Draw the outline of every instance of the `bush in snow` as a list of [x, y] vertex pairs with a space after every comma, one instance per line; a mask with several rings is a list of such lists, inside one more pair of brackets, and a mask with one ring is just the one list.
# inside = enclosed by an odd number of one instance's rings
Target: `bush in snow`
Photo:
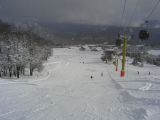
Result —
[[86, 49], [86, 47], [85, 49], [82, 45], [80, 48], [80, 51], [85, 51]]

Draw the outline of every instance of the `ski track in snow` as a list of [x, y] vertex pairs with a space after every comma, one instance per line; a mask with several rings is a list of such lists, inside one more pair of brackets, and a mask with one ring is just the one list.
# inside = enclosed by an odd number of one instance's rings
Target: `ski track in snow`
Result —
[[146, 91], [150, 89], [152, 85], [151, 83], [146, 83], [146, 85], [140, 88], [139, 89], [139, 90]]
[[[63, 48], [58, 48], [54, 49], [54, 55], [44, 64], [45, 68], [44, 69], [45, 75], [41, 78], [33, 78], [11, 81], [13, 80], [0, 79], [0, 120], [154, 120], [160, 120], [160, 96], [159, 91], [152, 90], [158, 88], [158, 80], [160, 79], [157, 74], [155, 77], [149, 77], [141, 71], [139, 77], [135, 72], [135, 67], [128, 65], [131, 72], [132, 73], [128, 73], [127, 77], [123, 79], [119, 77], [119, 73], [115, 73], [113, 65], [107, 65], [103, 63], [100, 59], [101, 52], [95, 52], [88, 50], [84, 51], [80, 51], [75, 47], [71, 49]], [[153, 91], [153, 95], [146, 93]], [[93, 74], [93, 79], [89, 78]], [[101, 76], [101, 72], [103, 72], [103, 77]], [[156, 99], [154, 94], [158, 95]]]

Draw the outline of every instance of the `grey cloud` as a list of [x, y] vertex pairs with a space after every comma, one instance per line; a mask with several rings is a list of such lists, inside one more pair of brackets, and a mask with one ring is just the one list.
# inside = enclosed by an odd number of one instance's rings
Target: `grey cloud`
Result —
[[[41, 21], [58, 22], [73, 22], [77, 23], [96, 24], [111, 24], [118, 25], [122, 23], [121, 17], [123, 5], [122, 0], [1, 0], [0, 3], [0, 16], [3, 17], [13, 17], [35, 18]], [[134, 25], [139, 23], [139, 21], [142, 21], [149, 12], [155, 3], [156, 0], [139, 0], [139, 3], [137, 8], [135, 11], [137, 0], [127, 0], [126, 11], [127, 9], [124, 22], [127, 23], [131, 17], [133, 10], [135, 14], [133, 18], [134, 19], [132, 23]], [[155, 12], [152, 17], [152, 19], [159, 19], [159, 15], [160, 6]]]

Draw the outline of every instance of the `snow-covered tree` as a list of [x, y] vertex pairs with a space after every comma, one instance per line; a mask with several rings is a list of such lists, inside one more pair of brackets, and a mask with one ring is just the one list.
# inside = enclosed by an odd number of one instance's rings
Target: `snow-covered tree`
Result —
[[23, 31], [14, 29], [14, 31], [10, 30], [11, 31], [5, 31], [1, 33], [0, 34], [0, 76], [8, 76], [8, 74], [11, 78], [13, 75], [18, 77], [25, 74], [25, 68], [27, 68], [27, 66], [30, 70], [30, 75], [33, 75], [33, 72], [36, 68], [40, 70], [42, 67], [42, 63], [48, 59], [48, 58], [51, 54], [51, 46], [46, 42], [45, 42], [44, 38], [39, 37], [38, 35], [32, 32], [27, 31]]

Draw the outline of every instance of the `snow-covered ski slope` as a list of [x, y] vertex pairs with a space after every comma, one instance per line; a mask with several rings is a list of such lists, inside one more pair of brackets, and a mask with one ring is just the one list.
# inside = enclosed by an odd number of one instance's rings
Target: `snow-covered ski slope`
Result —
[[[120, 72], [115, 72], [113, 65], [108, 65], [102, 62], [100, 59], [102, 51], [96, 52], [91, 51], [88, 49], [85, 51], [79, 51], [79, 49], [75, 47], [71, 49], [63, 48], [59, 48], [53, 49], [54, 51], [53, 56], [43, 65], [45, 66], [44, 70], [41, 74], [37, 74], [32, 77], [27, 77], [15, 80], [16, 79], [0, 79], [0, 120], [160, 120], [160, 68], [150, 65], [145, 64], [145, 68], [141, 68], [129, 65], [129, 60], [127, 66], [127, 75], [125, 79], [120, 78]], [[93, 75], [93, 79], [89, 78]], [[140, 71], [138, 76], [137, 71]]]

